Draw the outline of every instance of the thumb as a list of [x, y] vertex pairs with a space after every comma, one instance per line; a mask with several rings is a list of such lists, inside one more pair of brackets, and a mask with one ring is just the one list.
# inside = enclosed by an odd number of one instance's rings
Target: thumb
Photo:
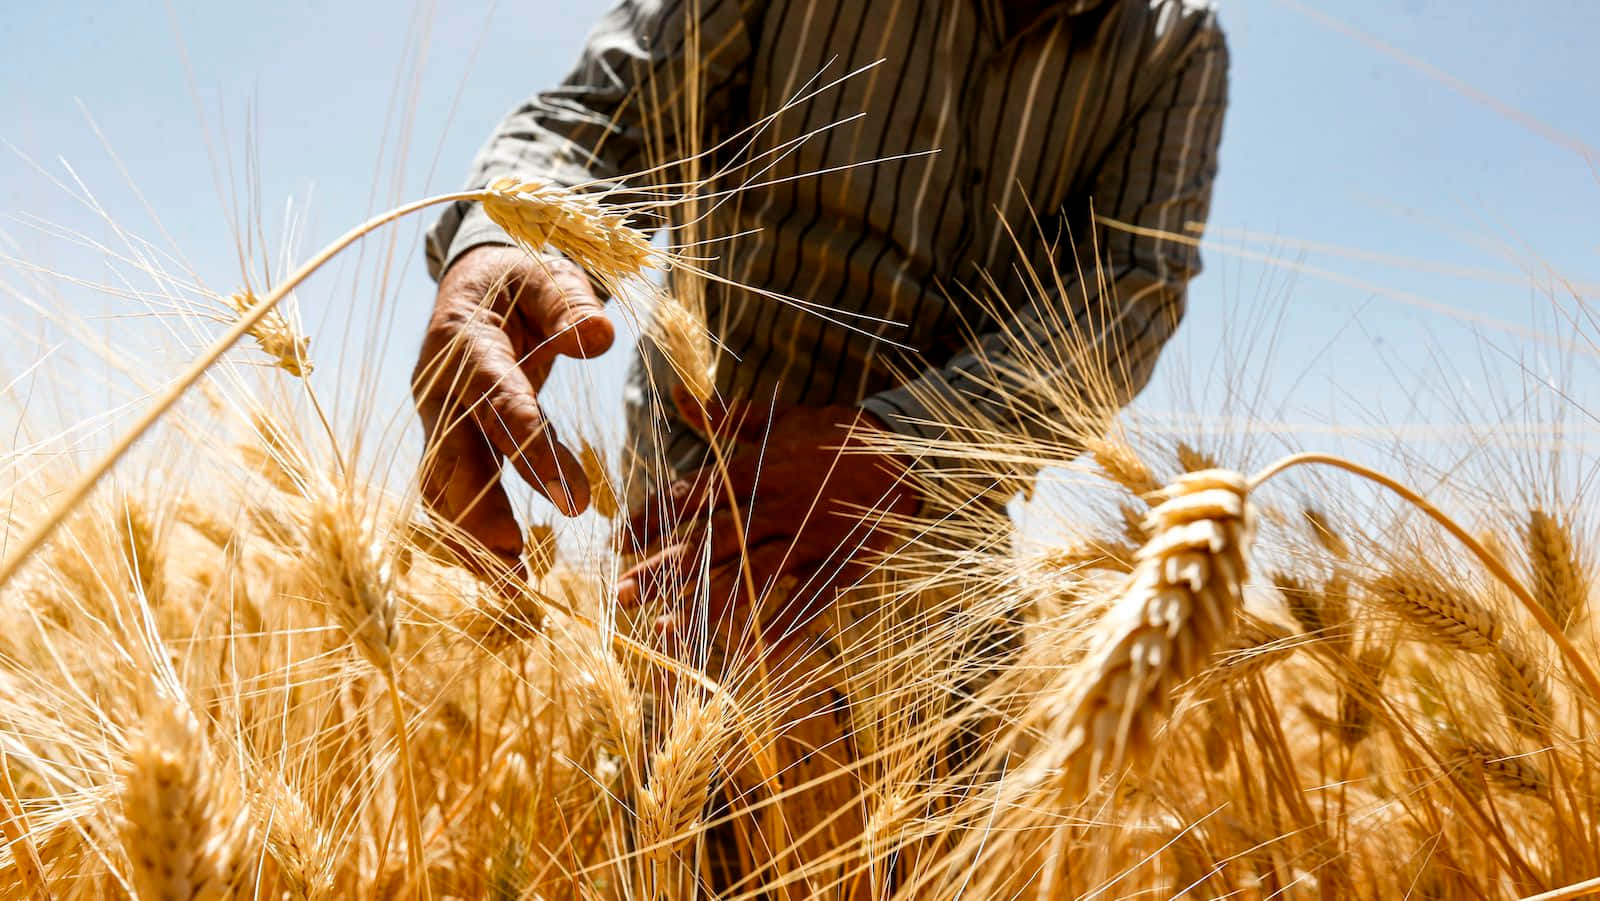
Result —
[[539, 340], [541, 355], [559, 355], [577, 358], [591, 358], [604, 353], [615, 341], [615, 328], [609, 320], [588, 276], [576, 263], [561, 257], [540, 257], [528, 261], [529, 271], [522, 281], [516, 305]]

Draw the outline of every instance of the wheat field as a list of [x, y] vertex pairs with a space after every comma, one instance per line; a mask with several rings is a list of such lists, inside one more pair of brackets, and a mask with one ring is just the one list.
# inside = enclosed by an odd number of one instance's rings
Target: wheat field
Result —
[[[885, 448], [921, 461], [908, 476], [927, 500], [865, 577], [766, 654], [737, 654], [707, 626], [669, 638], [647, 628], [659, 610], [622, 611], [610, 600], [625, 560], [610, 550], [579, 552], [546, 517], [530, 523], [524, 573], [506, 572], [421, 508], [409, 458], [371, 437], [372, 413], [321, 394], [306, 377], [340, 337], [307, 334], [287, 298], [322, 265], [388, 223], [448, 200], [476, 199], [527, 248], [555, 247], [584, 266], [667, 357], [697, 403], [710, 403], [714, 356], [698, 294], [717, 276], [693, 257], [710, 179], [680, 147], [660, 150], [681, 157], [665, 218], [687, 224], [664, 244], [633, 228], [639, 197], [517, 181], [419, 201], [375, 217], [261, 290], [180, 288], [154, 255], [123, 260], [171, 295], [191, 353], [167, 368], [94, 344], [121, 369], [161, 371], [87, 452], [74, 429], [30, 428], [29, 398], [7, 383], [6, 418], [19, 436], [0, 459], [6, 490], [0, 598], [0, 898], [698, 898], [1569, 898], [1600, 889], [1600, 655], [1593, 616], [1595, 523], [1585, 495], [1595, 468], [1580, 446], [1498, 444], [1470, 434], [1442, 455], [1420, 456], [1397, 438], [1365, 462], [1232, 434], [1187, 435], [1118, 409], [1113, 369], [1090, 343], [1040, 346], [1013, 335], [1019, 371], [992, 375], [1046, 387], [1014, 411], [1027, 428], [1001, 428], [946, 402], [950, 440], [879, 437]], [[615, 445], [596, 437], [582, 456], [597, 516], [617, 520], [629, 477]], [[1534, 425], [1588, 417], [1580, 401], [1559, 392], [1528, 405]], [[756, 590], [750, 607], [769, 617], [807, 585], [795, 578]], [[1575, 366], [1595, 355], [1592, 310], [1578, 302]], [[1035, 530], [1019, 536], [1003, 505], [975, 500], [1028, 497]], [[1059, 275], [1031, 273], [1041, 292]]]

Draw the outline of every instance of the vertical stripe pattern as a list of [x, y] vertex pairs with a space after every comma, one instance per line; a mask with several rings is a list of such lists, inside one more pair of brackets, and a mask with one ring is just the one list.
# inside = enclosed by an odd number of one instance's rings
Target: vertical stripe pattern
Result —
[[[702, 146], [774, 111], [800, 91], [883, 61], [779, 115], [761, 139], [763, 149], [821, 130], [775, 162], [762, 187], [721, 208], [711, 230], [743, 237], [720, 245], [713, 266], [733, 280], [839, 310], [837, 323], [747, 292], [718, 288], [707, 292], [708, 320], [725, 350], [718, 371], [719, 393], [769, 403], [858, 403], [898, 429], [934, 438], [943, 434], [928, 398], [1005, 421], [1033, 387], [1007, 381], [1006, 349], [1018, 334], [1047, 345], [1066, 336], [1114, 363], [1122, 403], [1138, 392], [1183, 314], [1185, 286], [1201, 266], [1192, 244], [1104, 229], [1099, 218], [1175, 232], [1206, 220], [1227, 93], [1227, 50], [1213, 9], [1199, 0], [1080, 0], [1056, 3], [986, 0], [625, 0], [601, 18], [565, 83], [532, 98], [503, 120], [473, 164], [470, 186], [510, 173], [568, 184], [615, 181], [646, 164], [645, 136], [667, 124], [643, 120], [639, 95], [670, 96], [683, 61], [686, 16], [697, 15], [704, 101]], [[435, 277], [470, 246], [509, 241], [474, 205], [448, 209], [427, 238], [428, 263]], [[696, 437], [635, 402], [635, 436], [667, 430], [669, 463], [683, 468], [700, 462]], [[995, 282], [1000, 322], [969, 298], [982, 272]], [[1029, 270], [1067, 276], [1042, 304], [1027, 292]], [[631, 380], [670, 379], [670, 371], [643, 346]], [[870, 160], [930, 150], [932, 154], [808, 176]]]

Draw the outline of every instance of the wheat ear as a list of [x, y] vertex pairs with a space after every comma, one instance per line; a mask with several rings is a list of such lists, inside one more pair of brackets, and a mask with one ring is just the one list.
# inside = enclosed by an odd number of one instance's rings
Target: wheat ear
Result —
[[394, 659], [397, 648], [397, 620], [391, 568], [383, 541], [376, 538], [364, 518], [330, 488], [326, 488], [311, 514], [308, 541], [314, 565], [320, 568], [316, 584], [331, 587], [330, 605], [334, 613], [357, 647], [384, 679], [391, 704], [399, 760], [401, 788], [412, 862], [425, 899], [431, 897], [425, 858], [419, 806], [415, 790], [407, 722]]
[[[274, 308], [269, 310], [250, 326], [247, 333], [268, 356], [272, 357], [278, 367], [297, 377], [305, 377], [312, 372], [313, 367], [309, 357], [310, 337], [298, 332], [280, 310]], [[246, 314], [257, 302], [255, 295], [248, 291], [228, 295], [225, 303], [238, 314]]]
[[1540, 605], [1564, 631], [1569, 631], [1581, 617], [1587, 601], [1588, 578], [1568, 528], [1554, 516], [1540, 509], [1530, 510], [1526, 541], [1527, 551], [1533, 575], [1533, 593]]
[[589, 486], [593, 506], [597, 513], [608, 520], [615, 519], [621, 511], [619, 501], [605, 461], [601, 454], [586, 438], [582, 443], [579, 458]]
[[1475, 773], [1487, 783], [1515, 792], [1543, 797], [1547, 792], [1549, 784], [1544, 772], [1527, 759], [1507, 753], [1489, 743], [1452, 734], [1446, 734], [1438, 740], [1439, 755], [1447, 765]]
[[9, 759], [4, 750], [0, 747], [0, 832], [11, 855], [13, 868], [16, 872], [16, 882], [30, 901], [50, 901], [51, 896], [37, 848], [33, 840], [27, 814], [11, 776]]
[[248, 827], [248, 816], [242, 805], [232, 804], [233, 794], [220, 775], [198, 723], [190, 712], [163, 698], [130, 741], [120, 789], [122, 845], [130, 864], [130, 883], [140, 901], [212, 901], [232, 897], [247, 862], [243, 841]]
[[1426, 574], [1409, 569], [1395, 571], [1378, 578], [1370, 585], [1374, 595], [1436, 642], [1468, 652], [1485, 653], [1492, 651], [1503, 633], [1502, 624], [1485, 608], [1465, 594]]
[[1491, 574], [1511, 591], [1518, 601], [1557, 647], [1569, 668], [1582, 681], [1591, 701], [1600, 700], [1600, 674], [1585, 654], [1576, 646], [1525, 586], [1514, 577], [1503, 562], [1476, 538], [1422, 495], [1395, 479], [1373, 469], [1335, 455], [1313, 452], [1289, 454], [1250, 476], [1249, 483], [1252, 489], [1296, 466], [1323, 465], [1338, 468], [1385, 488], [1415, 507], [1452, 535], [1458, 542], [1468, 549]]
[[603, 204], [595, 195], [536, 180], [525, 181], [511, 176], [496, 179], [478, 193], [486, 215], [524, 248], [536, 252], [551, 248], [580, 266], [590, 276], [610, 287], [625, 279], [642, 277], [646, 269], [659, 268], [663, 255], [652, 247], [646, 234], [628, 224], [625, 216]]
[[1161, 484], [1131, 446], [1118, 435], [1085, 441], [1085, 448], [1091, 455], [1105, 476], [1137, 496], [1143, 496], [1161, 490]]
[[637, 834], [639, 846], [658, 867], [666, 865], [677, 850], [696, 833], [702, 812], [710, 797], [711, 784], [722, 755], [728, 724], [723, 696], [719, 694], [704, 702], [692, 701], [674, 712], [673, 721], [661, 746], [652, 757], [649, 784], [640, 790], [637, 801]]
[[1515, 731], [1541, 742], [1548, 742], [1554, 717], [1554, 704], [1547, 680], [1528, 653], [1518, 644], [1506, 638], [1497, 645], [1494, 660], [1495, 688], [1498, 699], [1509, 723]]
[[1161, 493], [1165, 499], [1148, 514], [1147, 526], [1153, 537], [1138, 553], [1138, 563], [1127, 588], [1093, 628], [1089, 654], [1080, 665], [1081, 681], [1069, 694], [1059, 719], [1067, 731], [1060, 777], [1068, 788], [1082, 791], [1148, 751], [1153, 730], [1171, 706], [1173, 690], [1211, 663], [1212, 656], [1234, 629], [1247, 572], [1245, 555], [1252, 536], [1254, 516], [1243, 475], [1225, 470], [1206, 470], [1183, 475]]

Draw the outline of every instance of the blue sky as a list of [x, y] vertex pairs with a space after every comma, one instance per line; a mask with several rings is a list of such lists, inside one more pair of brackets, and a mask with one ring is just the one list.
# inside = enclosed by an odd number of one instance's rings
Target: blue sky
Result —
[[[1246, 371], [1288, 396], [1246, 405], [1259, 415], [1307, 424], [1488, 417], [1491, 396], [1521, 396], [1520, 377], [1565, 372], [1557, 341], [1527, 337], [1563, 328], [1544, 288], [1557, 272], [1590, 298], [1600, 283], [1599, 161], [1582, 150], [1600, 144], [1592, 38], [1600, 32], [1600, 4], [1573, 0], [1517, 5], [1479, 0], [1231, 1], [1222, 6], [1233, 54], [1232, 97], [1211, 224], [1216, 247], [1207, 253], [1208, 272], [1192, 287], [1188, 322], [1139, 408], [1210, 416], [1239, 410], [1225, 375], [1241, 367], [1210, 348], [1255, 348]], [[601, 4], [469, 0], [416, 8], [380, 2], [251, 4], [145, 0], [43, 4], [11, 2], [0, 25], [0, 140], [0, 225], [17, 256], [89, 279], [105, 274], [97, 257], [48, 238], [14, 217], [27, 214], [102, 238], [105, 228], [52, 182], [67, 161], [123, 226], [154, 241], [162, 237], [84, 118], [88, 111], [189, 267], [209, 286], [227, 292], [239, 281], [237, 257], [219, 192], [244, 189], [245, 148], [253, 148], [268, 245], [276, 247], [288, 198], [307, 213], [298, 247], [307, 252], [389, 201], [456, 187], [475, 148], [507, 108], [564, 75]], [[393, 233], [396, 268], [383, 289], [373, 288], [382, 245], [310, 284], [299, 296], [303, 316], [324, 354], [354, 333], [372, 335], [370, 350], [317, 373], [323, 389], [337, 395], [356, 367], [377, 367], [376, 409], [390, 415], [403, 407], [407, 374], [432, 295], [421, 265], [418, 220]], [[561, 374], [559, 416], [569, 419], [590, 403], [612, 411], [622, 351], [603, 362]], [[114, 313], [125, 303], [67, 284], [45, 301], [83, 315]], [[167, 359], [181, 354], [157, 333], [106, 328], [135, 353]], [[29, 356], [26, 327], [0, 345], [8, 372]], [[1568, 390], [1594, 398], [1593, 365], [1579, 365]], [[28, 323], [31, 315], [0, 294], [4, 321]], [[615, 429], [614, 413], [602, 412], [595, 431]], [[1288, 259], [1300, 272], [1261, 260]]]

